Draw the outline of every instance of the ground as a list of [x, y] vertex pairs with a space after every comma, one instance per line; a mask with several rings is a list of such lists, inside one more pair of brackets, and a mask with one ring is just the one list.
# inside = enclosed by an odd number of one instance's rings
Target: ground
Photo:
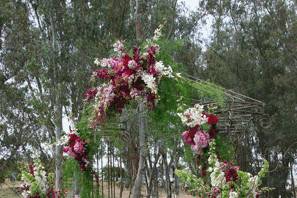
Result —
[[[8, 181], [7, 181], [3, 184], [1, 184], [0, 189], [0, 198], [20, 198], [20, 195], [16, 194], [12, 189], [14, 189], [15, 185], [16, 186], [18, 185], [16, 183], [12, 183]], [[186, 193], [181, 192], [179, 196], [175, 197], [178, 198], [193, 198], [193, 196], [189, 195], [184, 194]], [[128, 198], [129, 194], [129, 190], [124, 189], [123, 194], [123, 198]], [[160, 198], [166, 198], [166, 196], [164, 192], [160, 192]], [[116, 195], [119, 195], [120, 190], [118, 189], [120, 188], [116, 188]], [[105, 192], [106, 197], [108, 193], [107, 190]], [[118, 198], [118, 196], [115, 197]]]

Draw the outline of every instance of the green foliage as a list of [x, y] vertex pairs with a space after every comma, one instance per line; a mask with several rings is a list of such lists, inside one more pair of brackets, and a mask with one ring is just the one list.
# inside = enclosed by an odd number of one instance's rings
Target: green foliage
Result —
[[234, 150], [234, 146], [231, 141], [229, 137], [227, 137], [224, 135], [218, 134], [215, 140], [216, 144], [216, 152], [218, 155], [222, 160], [233, 161], [234, 159], [235, 152]]
[[203, 179], [198, 177], [194, 175], [190, 172], [185, 170], [176, 170], [175, 173], [179, 178], [181, 183], [184, 185], [186, 185], [190, 192], [192, 192], [201, 197], [203, 197], [207, 196], [207, 192], [210, 192], [210, 188], [205, 183]]

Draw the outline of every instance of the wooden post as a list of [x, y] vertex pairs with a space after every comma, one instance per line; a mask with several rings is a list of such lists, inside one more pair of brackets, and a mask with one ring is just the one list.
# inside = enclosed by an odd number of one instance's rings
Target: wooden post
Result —
[[144, 104], [143, 102], [139, 102], [138, 109], [138, 115], [139, 133], [139, 161], [137, 175], [134, 184], [132, 192], [132, 198], [137, 198], [141, 197], [141, 191], [142, 183], [145, 161], [145, 147], [144, 149], [145, 143], [145, 131], [144, 108]]

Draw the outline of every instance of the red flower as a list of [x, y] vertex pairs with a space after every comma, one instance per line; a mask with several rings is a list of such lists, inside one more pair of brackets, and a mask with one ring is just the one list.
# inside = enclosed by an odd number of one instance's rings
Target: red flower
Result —
[[97, 88], [90, 88], [84, 93], [84, 97], [86, 101], [88, 101], [94, 99], [98, 91]]
[[217, 124], [218, 122], [218, 118], [216, 115], [212, 114], [209, 114], [207, 115], [208, 119], [208, 124], [213, 125]]

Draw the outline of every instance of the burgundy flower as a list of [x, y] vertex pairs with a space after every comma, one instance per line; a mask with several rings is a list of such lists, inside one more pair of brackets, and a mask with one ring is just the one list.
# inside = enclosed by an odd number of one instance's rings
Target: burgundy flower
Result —
[[199, 126], [195, 126], [197, 127], [190, 128], [189, 130], [182, 133], [182, 138], [185, 143], [190, 145], [194, 145], [195, 144], [194, 139], [193, 141], [195, 135], [198, 130]]
[[154, 76], [156, 76], [158, 73], [154, 65], [151, 65], [148, 69], [148, 73]]
[[157, 95], [153, 93], [148, 93], [146, 97], [147, 101], [147, 105], [149, 109], [153, 109], [155, 106], [155, 102], [157, 98]]
[[218, 118], [216, 115], [212, 114], [209, 114], [207, 115], [208, 119], [208, 124], [213, 125], [217, 124], [218, 122]]
[[136, 63], [139, 63], [140, 59], [140, 49], [136, 47], [134, 47], [133, 52], [133, 58]]
[[128, 68], [125, 68], [122, 73], [122, 77], [127, 79], [129, 77], [132, 75], [133, 75], [134, 71]]
[[33, 177], [34, 175], [34, 164], [32, 163], [31, 162], [28, 166], [29, 172]]
[[155, 56], [157, 49], [155, 46], [150, 46], [147, 51], [148, 55], [147, 56], [147, 61], [148, 65], [154, 65], [155, 63]]
[[132, 59], [128, 54], [124, 54], [126, 55], [122, 56], [122, 62], [125, 67], [128, 67], [128, 64], [131, 59], [132, 61]]
[[216, 128], [212, 127], [211, 127], [208, 132], [209, 133], [209, 137], [210, 139], [214, 139], [216, 136], [218, 132], [218, 130]]
[[98, 69], [94, 71], [94, 75], [98, 78], [103, 79], [110, 79], [111, 77], [109, 74], [109, 70], [105, 68], [101, 68], [103, 69]]
[[90, 88], [84, 93], [84, 97], [86, 101], [88, 101], [94, 99], [98, 91], [97, 88]]
[[232, 163], [224, 162], [224, 167], [222, 168], [226, 170], [224, 170], [226, 181], [226, 182], [235, 181], [238, 179], [238, 175], [237, 170], [238, 172], [239, 168], [238, 166], [233, 166]]

